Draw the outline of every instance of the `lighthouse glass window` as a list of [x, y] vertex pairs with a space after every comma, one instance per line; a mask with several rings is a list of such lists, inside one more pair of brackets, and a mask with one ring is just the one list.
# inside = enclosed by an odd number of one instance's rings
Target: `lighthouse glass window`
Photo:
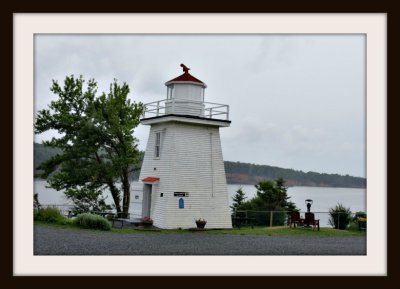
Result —
[[160, 157], [160, 153], [161, 137], [161, 132], [156, 132], [155, 137], [156, 135], [155, 144], [155, 158], [159, 158]]
[[171, 85], [167, 87], [167, 100], [171, 100], [173, 97], [173, 90], [174, 86], [172, 85]]

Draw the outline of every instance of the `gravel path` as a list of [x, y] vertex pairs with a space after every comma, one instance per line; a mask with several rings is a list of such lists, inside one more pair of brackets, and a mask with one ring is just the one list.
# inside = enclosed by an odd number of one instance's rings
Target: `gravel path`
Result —
[[34, 229], [34, 255], [41, 255], [366, 255], [366, 237], [291, 236], [265, 236], [206, 234], [199, 232], [183, 234], [166, 234], [162, 233], [144, 234], [139, 233], [135, 234], [76, 230], [48, 226], [36, 225]]

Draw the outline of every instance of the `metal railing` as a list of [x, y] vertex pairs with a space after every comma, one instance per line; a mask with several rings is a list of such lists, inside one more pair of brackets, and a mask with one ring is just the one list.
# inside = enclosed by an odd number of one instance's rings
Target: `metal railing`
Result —
[[156, 117], [171, 114], [184, 114], [213, 119], [229, 120], [229, 105], [208, 102], [196, 101], [184, 99], [165, 99], [162, 100], [151, 102], [144, 105], [145, 107], [143, 115], [143, 119], [144, 118]]

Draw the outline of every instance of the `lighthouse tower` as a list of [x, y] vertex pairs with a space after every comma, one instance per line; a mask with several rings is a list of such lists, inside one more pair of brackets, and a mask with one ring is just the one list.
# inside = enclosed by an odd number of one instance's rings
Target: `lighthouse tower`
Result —
[[196, 227], [195, 220], [201, 218], [207, 221], [206, 228], [232, 228], [225, 172], [220, 140], [219, 127], [226, 127], [230, 125], [228, 105], [204, 102], [204, 91], [207, 85], [189, 73], [189, 68], [182, 64], [183, 74], [165, 83], [167, 87], [167, 95], [166, 99], [145, 104], [145, 112], [140, 124], [151, 125], [149, 137], [140, 175], [143, 186], [142, 217], [149, 216], [154, 220], [154, 226], [167, 229]]

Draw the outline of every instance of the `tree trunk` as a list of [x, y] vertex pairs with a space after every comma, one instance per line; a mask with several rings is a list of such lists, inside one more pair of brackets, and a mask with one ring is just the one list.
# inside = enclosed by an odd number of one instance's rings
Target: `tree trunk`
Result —
[[130, 203], [130, 187], [129, 174], [127, 169], [123, 171], [122, 180], [123, 198], [123, 214], [124, 214], [126, 218], [128, 215]]
[[[110, 190], [111, 194], [113, 198], [117, 213], [118, 217], [121, 212], [121, 203], [120, 196], [118, 188], [114, 185], [114, 183], [112, 179], [106, 178], [106, 182]], [[95, 151], [95, 156], [98, 163], [102, 165], [102, 161], [98, 153], [96, 152]]]
[[119, 217], [119, 213], [121, 213], [121, 203], [120, 196], [119, 192], [117, 188], [114, 184], [111, 180], [107, 182], [107, 184], [109, 187], [111, 194], [113, 198], [116, 209]]

